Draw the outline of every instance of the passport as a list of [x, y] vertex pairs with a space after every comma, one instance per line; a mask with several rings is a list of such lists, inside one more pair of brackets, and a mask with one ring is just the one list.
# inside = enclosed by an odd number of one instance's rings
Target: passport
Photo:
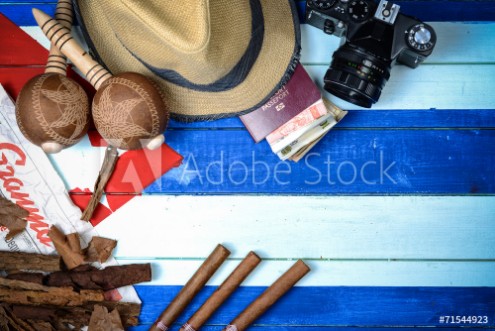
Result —
[[239, 117], [256, 143], [260, 142], [268, 135], [319, 100], [321, 97], [321, 93], [319, 89], [305, 70], [302, 64], [299, 63], [289, 81], [269, 99], [267, 103], [253, 111]]

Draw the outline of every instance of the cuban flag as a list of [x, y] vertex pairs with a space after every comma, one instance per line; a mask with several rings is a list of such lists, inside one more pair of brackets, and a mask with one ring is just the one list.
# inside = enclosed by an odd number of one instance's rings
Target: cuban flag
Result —
[[[293, 331], [376, 329], [398, 329], [422, 327], [495, 327], [495, 129], [495, 5], [490, 1], [466, 2], [448, 1], [400, 1], [402, 11], [425, 20], [435, 28], [439, 39], [435, 52], [415, 70], [398, 65], [394, 67], [379, 102], [370, 110], [365, 110], [326, 94], [341, 108], [349, 110], [349, 115], [303, 159], [297, 163], [279, 161], [266, 143], [255, 144], [237, 117], [206, 123], [186, 124], [172, 121], [165, 133], [167, 143], [156, 152], [135, 151], [122, 153], [114, 175], [91, 223], [98, 235], [119, 240], [114, 255], [120, 264], [152, 262], [153, 282], [134, 286], [143, 304], [139, 325], [131, 330], [147, 330], [219, 242], [230, 249], [231, 255], [177, 320], [174, 328], [179, 329], [226, 278], [249, 251], [254, 251], [264, 260], [208, 321], [203, 330], [221, 330], [293, 264], [302, 258], [312, 269], [294, 288], [257, 320], [250, 330]], [[32, 3], [20, 2], [0, 2], [0, 83], [13, 99], [27, 80], [45, 70], [48, 44], [31, 15]], [[48, 157], [74, 204], [83, 208], [88, 201], [102, 161], [105, 145], [94, 131], [76, 146]], [[340, 40], [302, 23], [302, 63], [316, 82], [321, 82]], [[55, 1], [37, 1], [35, 6], [53, 15]], [[299, 2], [302, 18], [305, 2]]]

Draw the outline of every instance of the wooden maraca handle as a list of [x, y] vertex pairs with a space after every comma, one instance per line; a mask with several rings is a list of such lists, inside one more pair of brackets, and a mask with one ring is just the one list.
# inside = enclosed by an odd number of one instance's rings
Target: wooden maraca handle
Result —
[[[45, 73], [54, 73], [66, 76], [66, 72], [67, 64], [66, 58], [54, 44], [51, 44], [50, 50], [47, 62], [45, 69]], [[70, 0], [58, 0], [58, 1], [55, 13], [55, 17], [57, 21], [65, 27], [70, 30], [72, 26], [73, 18], [72, 4]]]
[[53, 44], [68, 58], [69, 58], [76, 67], [85, 75], [87, 80], [98, 90], [102, 83], [112, 77], [111, 73], [95, 61], [73, 38], [69, 29], [66, 28], [61, 24], [42, 11], [34, 8], [32, 11], [35, 19], [43, 32], [50, 41]]

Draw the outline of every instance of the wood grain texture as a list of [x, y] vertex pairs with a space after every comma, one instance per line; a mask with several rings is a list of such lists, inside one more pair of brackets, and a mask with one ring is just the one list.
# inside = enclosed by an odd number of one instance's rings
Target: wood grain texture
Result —
[[[293, 326], [306, 327], [312, 326], [318, 331], [320, 326], [331, 326], [335, 327], [352, 326], [366, 327], [395, 326], [406, 327], [449, 326], [438, 322], [441, 315], [485, 315], [489, 317], [488, 326], [494, 327], [495, 288], [481, 288], [409, 287], [295, 287], [280, 301], [256, 321], [255, 325], [285, 327]], [[136, 286], [136, 290], [144, 303], [140, 319], [142, 324], [150, 324], [180, 289], [179, 287]], [[234, 317], [265, 289], [265, 287], [240, 287], [212, 317], [208, 322], [209, 326], [217, 325], [218, 330]], [[187, 319], [216, 288], [206, 287], [195, 299], [181, 316], [176, 324], [177, 329]]]
[[[380, 160], [382, 153], [385, 161], [396, 162], [391, 173], [399, 184], [369, 185], [362, 181], [352, 185], [309, 185], [304, 182], [317, 179], [315, 170], [304, 164], [291, 164], [293, 175], [280, 179], [292, 181], [287, 185], [274, 184], [273, 175], [268, 183], [237, 185], [231, 181], [222, 185], [201, 184], [194, 173], [184, 173], [184, 166], [167, 174], [148, 188], [148, 193], [135, 199], [97, 227], [100, 233], [120, 240], [116, 255], [122, 263], [152, 262], [154, 278], [152, 286], [137, 286], [143, 304], [143, 324], [131, 330], [146, 330], [197, 268], [213, 245], [222, 242], [233, 249], [233, 256], [173, 327], [178, 329], [235, 266], [248, 250], [255, 249], [267, 259], [202, 330], [220, 330], [288, 267], [296, 257], [304, 257], [315, 271], [250, 330], [289, 331], [412, 331], [422, 327], [451, 326], [439, 323], [439, 315], [489, 315], [491, 328], [495, 326], [495, 255], [494, 200], [495, 177], [493, 148], [495, 68], [494, 24], [495, 14], [495, 2], [488, 1], [401, 1], [402, 11], [433, 23], [439, 35], [439, 45], [426, 64], [414, 70], [400, 66], [395, 67], [382, 97], [373, 110], [365, 111], [344, 103], [340, 105], [354, 110], [314, 151], [323, 155], [319, 161], [310, 158], [310, 165], [321, 167], [327, 155], [336, 163], [351, 161], [358, 165]], [[226, 164], [240, 161], [252, 164], [252, 151], [273, 170], [278, 160], [270, 154], [267, 144], [254, 144], [237, 118], [189, 125], [172, 122], [166, 137], [169, 144], [185, 155], [185, 163], [193, 157], [204, 178], [207, 163], [217, 161], [223, 151]], [[69, 188], [92, 187], [104, 149], [91, 147], [86, 138], [80, 146], [65, 151], [51, 159]], [[311, 27], [303, 26], [303, 61], [319, 85], [339, 40]], [[0, 10], [21, 25], [33, 25], [30, 0], [20, 0], [13, 3], [0, 3]], [[30, 68], [23, 67], [15, 71], [11, 68], [0, 68], [0, 82], [14, 87]], [[36, 6], [49, 11], [54, 9], [54, 1], [37, 1]], [[351, 165], [341, 167], [341, 178], [349, 180]], [[255, 178], [263, 180], [263, 167], [259, 165]], [[370, 166], [365, 178], [378, 179]], [[240, 176], [243, 169], [236, 169], [231, 176]], [[72, 166], [74, 160], [79, 160], [79, 167]], [[210, 170], [212, 175], [218, 170], [213, 166]], [[192, 244], [176, 247], [186, 241]]]
[[[333, 259], [314, 258], [305, 258], [306, 262], [314, 271], [301, 280], [298, 286], [405, 286], [410, 287], [419, 286], [456, 287], [495, 287], [495, 263], [494, 259], [488, 260], [462, 260], [453, 258], [449, 260], [413, 259], [357, 259], [353, 258]], [[116, 257], [120, 264], [137, 263], [151, 263], [153, 272], [153, 278], [151, 282], [143, 285], [175, 285], [179, 286], [186, 283], [188, 279], [201, 264], [202, 258], [184, 258], [178, 257], [146, 259], [142, 257]], [[292, 259], [265, 259], [259, 266], [246, 280], [242, 286], [267, 286], [270, 282], [278, 277], [294, 263]], [[208, 285], [219, 286], [240, 261], [235, 258], [227, 261], [213, 278], [209, 281]]]
[[[390, 110], [382, 109], [380, 110], [370, 109], [368, 110], [355, 110], [346, 115], [345, 120], [341, 121], [333, 130], [367, 128], [375, 128], [392, 129], [396, 128], [407, 129], [463, 129], [484, 128], [491, 129], [495, 127], [495, 113], [493, 109], [403, 109]], [[206, 122], [184, 123], [171, 120], [169, 124], [169, 129], [173, 130], [182, 129], [187, 129], [191, 130], [196, 129], [210, 130], [225, 129], [240, 129], [244, 130], [244, 126], [238, 118], [230, 118], [228, 119], [223, 119], [212, 122]]]
[[[445, 64], [426, 64], [414, 69], [401, 65], [397, 65], [392, 68], [390, 80], [386, 83], [379, 101], [374, 105], [372, 109], [429, 109], [433, 108], [440, 109], [495, 109], [495, 102], [492, 91], [495, 87], [495, 65], [479, 64], [453, 65]], [[319, 66], [306, 65], [306, 69], [310, 75], [321, 88], [323, 78], [329, 65]], [[325, 91], [323, 94], [341, 108], [348, 110], [364, 109], [337, 98]]]
[[[124, 206], [115, 214], [97, 226], [100, 236], [116, 239], [120, 242], [113, 254], [118, 257], [149, 258], [171, 257], [180, 258], [202, 258], [220, 242], [233, 249], [231, 257], [241, 258], [249, 251], [255, 249], [263, 258], [276, 259], [412, 259], [495, 259], [495, 206], [494, 197], [370, 197], [256, 196], [172, 196], [153, 195], [137, 197]], [[176, 247], [179, 242], [195, 243], [192, 245], [182, 245], [179, 254]], [[163, 240], [164, 233], [175, 240]]]
[[[48, 54], [48, 51], [34, 41], [29, 35], [20, 33], [19, 29], [15, 24], [4, 17], [1, 10], [1, 4], [0, 7], [0, 31], [2, 31], [2, 50], [0, 53], [0, 65], [3, 66], [17, 66], [15, 67], [38, 65], [45, 65]], [[26, 46], [24, 45], [30, 45], [30, 52], [20, 52], [18, 51]]]
[[[491, 22], [430, 22], [439, 37], [435, 50], [425, 61], [425, 63], [438, 64], [438, 63], [459, 65], [471, 63], [476, 64], [483, 63], [492, 65], [495, 61], [495, 56], [494, 54], [495, 46], [492, 41], [495, 30], [495, 24]], [[321, 30], [306, 24], [301, 24], [302, 43], [301, 56], [301, 63], [308, 65], [329, 65], [333, 53], [339, 46], [341, 41], [340, 38], [324, 34]], [[41, 31], [37, 26], [24, 26], [21, 28], [25, 31], [33, 38], [46, 48], [49, 48], [49, 42]], [[73, 31], [73, 35], [80, 44], [83, 44], [80, 34], [77, 29]], [[1, 56], [0, 61], [4, 61]]]
[[[401, 6], [401, 12], [418, 18], [424, 21], [495, 21], [495, 4], [489, 0], [485, 0], [473, 2], [469, 1], [441, 0], [434, 1], [424, 0], [411, 0], [407, 1], [393, 1]], [[35, 25], [31, 13], [32, 4], [28, 1], [18, 1], [0, 3], [0, 11], [6, 15], [18, 25]], [[34, 6], [46, 12], [52, 16], [55, 10], [56, 1], [50, 0], [40, 0], [35, 3]], [[297, 1], [298, 12], [301, 21], [304, 21], [305, 1]]]
[[305, 159], [296, 164], [279, 161], [271, 152], [266, 143], [255, 145], [247, 132], [230, 130], [206, 131], [174, 131], [167, 134], [167, 142], [185, 157], [182, 166], [173, 170], [148, 187], [144, 192], [151, 193], [180, 194], [200, 194], [206, 192], [210, 194], [245, 193], [262, 194], [322, 194], [327, 195], [350, 194], [492, 194], [495, 189], [495, 170], [492, 166], [495, 162], [495, 154], [490, 152], [495, 138], [495, 132], [491, 130], [393, 130], [364, 129], [360, 130], [335, 130], [319, 143]]
[[[326, 326], [319, 325], [315, 326], [280, 326], [258, 325], [254, 325], [247, 330], [252, 331], [313, 331], [317, 330], [328, 331], [418, 331], [418, 327], [392, 327], [388, 326], [384, 327], [370, 327]], [[216, 326], [205, 326], [200, 329], [202, 331], [221, 331], [225, 325]], [[142, 325], [128, 328], [129, 331], [148, 331], [150, 326], [151, 325]], [[463, 327], [461, 331], [480, 331], [480, 328], [474, 327]], [[459, 328], [450, 328], [442, 328], [442, 331], [459, 331]], [[180, 325], [176, 325], [177, 329]]]
[[[437, 44], [433, 53], [426, 59], [424, 63], [460, 64], [477, 63], [482, 63], [493, 64], [495, 60], [493, 37], [495, 33], [495, 24], [491, 22], [430, 22], [438, 36]], [[322, 31], [314, 27], [307, 24], [301, 24], [301, 30], [302, 40], [301, 61], [305, 64], [319, 64], [328, 66], [332, 58], [332, 54], [339, 46], [341, 42], [340, 38], [326, 34]]]
[[[408, 130], [387, 128], [383, 129], [368, 128], [356, 130], [335, 130], [322, 140], [307, 158], [298, 163], [279, 162], [265, 142], [254, 144], [246, 130], [170, 130], [166, 135], [167, 143], [184, 156], [182, 166], [172, 170], [146, 188], [145, 193], [182, 194], [222, 194], [231, 193], [268, 194], [327, 195], [348, 194], [352, 195], [373, 194], [445, 194], [450, 195], [493, 194], [495, 189], [495, 169], [491, 166], [495, 161], [495, 155], [490, 152], [495, 136], [495, 131], [488, 129], [434, 129]], [[98, 173], [97, 167], [101, 161], [101, 149], [90, 149], [87, 139], [78, 146], [51, 157], [56, 167], [63, 176], [69, 188], [90, 188]], [[69, 161], [74, 158], [82, 159], [82, 167], [72, 167]], [[352, 112], [350, 118], [360, 115]]]
[[[407, 0], [393, 2], [401, 6], [401, 13], [416, 17], [424, 21], [491, 21], [495, 20], [495, 4], [491, 1], [487, 0], [477, 1], [461, 1], [439, 0]], [[298, 9], [301, 21], [304, 21], [305, 1], [297, 1]]]

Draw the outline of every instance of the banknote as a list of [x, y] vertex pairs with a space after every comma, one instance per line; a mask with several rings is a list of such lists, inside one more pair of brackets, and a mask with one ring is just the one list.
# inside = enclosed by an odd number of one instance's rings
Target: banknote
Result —
[[297, 115], [280, 127], [268, 135], [266, 138], [269, 144], [274, 144], [278, 141], [291, 134], [305, 127], [313, 122], [322, 116], [327, 114], [327, 109], [324, 104], [322, 99], [320, 99], [315, 103]]
[[[313, 104], [317, 107], [313, 110], [313, 115], [309, 115], [308, 117], [304, 118], [299, 122], [295, 122], [294, 126], [287, 135], [283, 135], [276, 140], [271, 142], [269, 140], [268, 142], [273, 152], [276, 153], [280, 151], [287, 146], [291, 144], [308, 131], [317, 126], [325, 120], [324, 118], [328, 115], [327, 110], [322, 100], [321, 100], [315, 104]], [[316, 114], [320, 114], [323, 113], [323, 115], [316, 117]]]
[[310, 144], [316, 139], [329, 131], [333, 127], [337, 124], [337, 122], [331, 113], [321, 117], [321, 118], [318, 124], [306, 132], [298, 138], [285, 147], [277, 153], [278, 157], [282, 160], [287, 160], [305, 146]]
[[[327, 131], [308, 144], [304, 146], [296, 152], [293, 156], [289, 158], [292, 161], [297, 162], [301, 160], [304, 156], [308, 154], [315, 145], [324, 138], [329, 131]], [[328, 110], [334, 117], [337, 123], [341, 121], [348, 113], [348, 111], [343, 110], [336, 106], [332, 102], [325, 98], [323, 98], [324, 103]]]
[[329, 131], [327, 131], [318, 137], [313, 141], [306, 145], [302, 148], [300, 149], [293, 155], [289, 158], [291, 161], [298, 162], [306, 155], [310, 152], [309, 151], [323, 139]]

